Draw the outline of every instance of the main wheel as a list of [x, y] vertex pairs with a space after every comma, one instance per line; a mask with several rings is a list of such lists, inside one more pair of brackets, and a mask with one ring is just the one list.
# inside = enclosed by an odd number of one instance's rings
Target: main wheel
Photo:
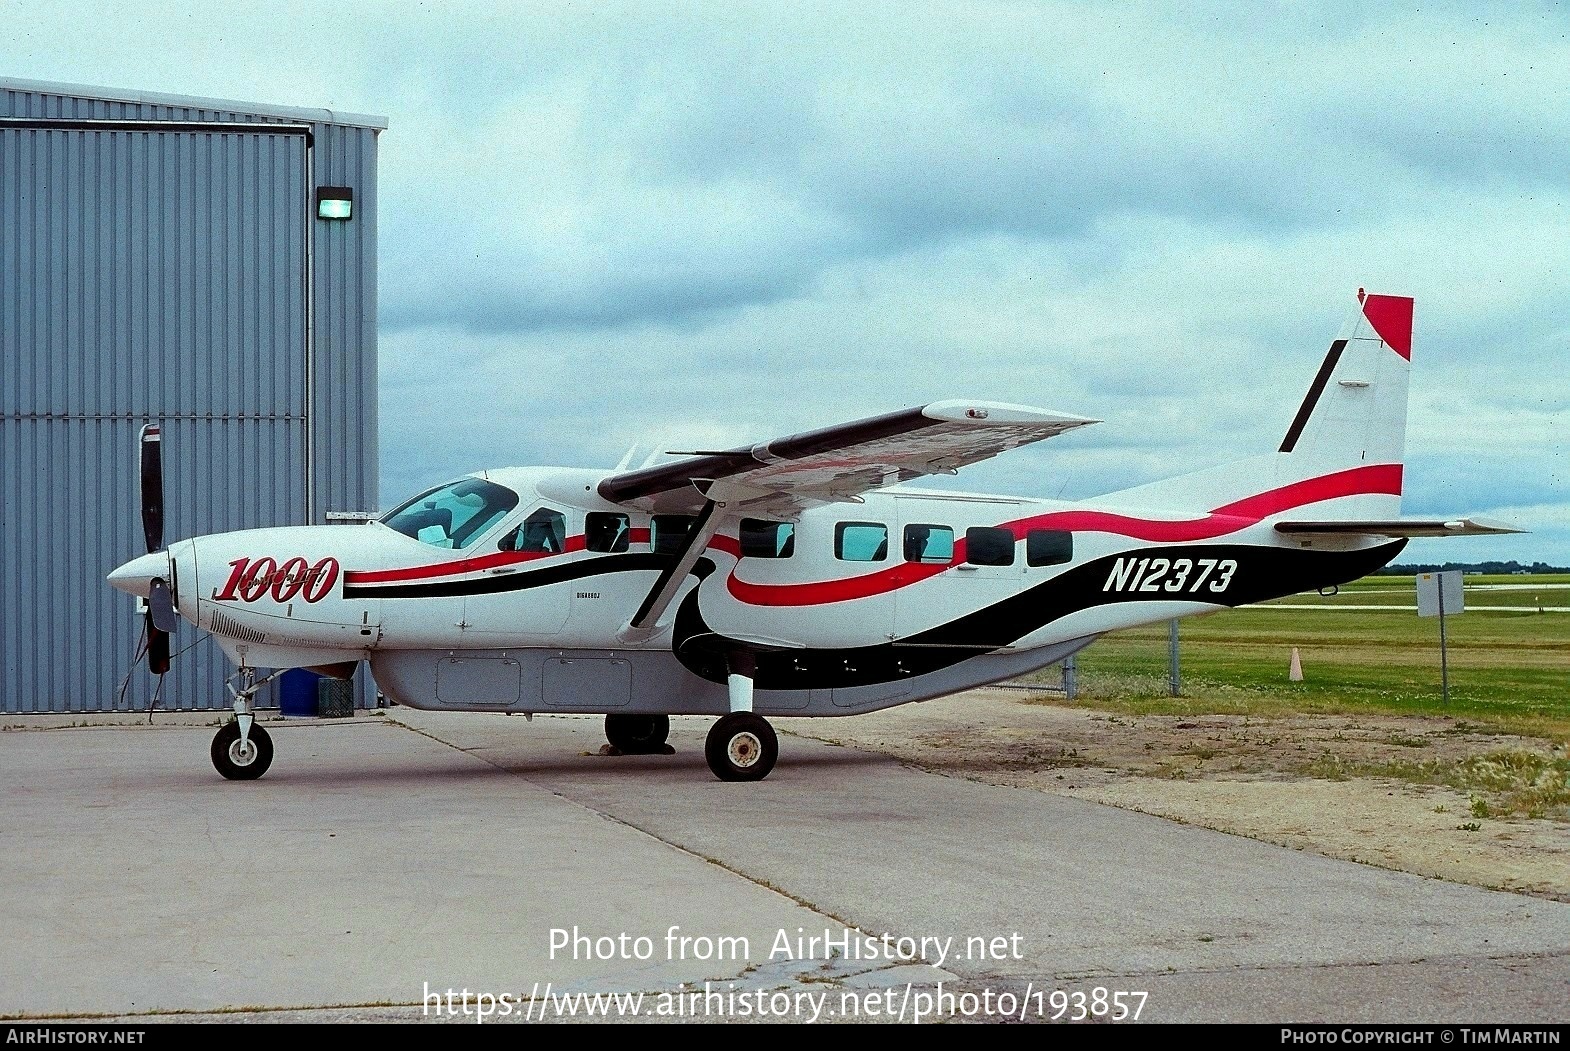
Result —
[[778, 757], [778, 745], [776, 733], [766, 719], [751, 712], [733, 712], [720, 718], [711, 728], [707, 737], [705, 752], [711, 771], [722, 781], [757, 781], [763, 779], [772, 769]]
[[269, 734], [259, 723], [252, 723], [246, 748], [242, 750], [240, 742], [240, 729], [238, 723], [231, 721], [218, 729], [211, 746], [211, 757], [215, 768], [224, 778], [232, 780], [253, 780], [262, 776], [270, 766], [275, 752]]
[[624, 754], [646, 754], [660, 750], [668, 738], [670, 723], [668, 715], [607, 714], [605, 721], [605, 733], [608, 743]]

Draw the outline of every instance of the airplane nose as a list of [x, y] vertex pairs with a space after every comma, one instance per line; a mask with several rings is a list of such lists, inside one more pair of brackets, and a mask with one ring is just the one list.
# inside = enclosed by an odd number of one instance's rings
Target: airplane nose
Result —
[[137, 557], [116, 568], [108, 575], [107, 580], [112, 587], [125, 593], [147, 599], [151, 589], [151, 581], [156, 578], [169, 579], [170, 573], [167, 551], [159, 551]]

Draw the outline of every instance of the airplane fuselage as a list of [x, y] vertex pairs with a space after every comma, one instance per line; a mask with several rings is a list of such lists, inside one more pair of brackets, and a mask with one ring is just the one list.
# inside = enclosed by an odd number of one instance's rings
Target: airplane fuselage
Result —
[[603, 472], [566, 469], [507, 469], [471, 476], [499, 489], [506, 506], [454, 541], [445, 527], [406, 535], [389, 525], [282, 527], [210, 535], [170, 545], [176, 607], [244, 668], [323, 666], [368, 660], [384, 693], [407, 706], [461, 710], [720, 714], [727, 711], [726, 670], [740, 652], [755, 662], [756, 709], [763, 714], [846, 715], [904, 703], [1022, 674], [1064, 659], [1106, 632], [1342, 583], [1386, 564], [1405, 543], [1358, 537], [1291, 540], [1278, 534], [1267, 519], [1285, 510], [1358, 495], [1388, 483], [1394, 465], [1335, 472], [1197, 515], [1179, 512], [893, 487], [866, 494], [862, 502], [811, 507], [793, 521], [732, 519], [713, 537], [663, 617], [649, 631], [629, 631], [629, 620], [674, 558], [692, 518], [636, 513], [596, 495]]

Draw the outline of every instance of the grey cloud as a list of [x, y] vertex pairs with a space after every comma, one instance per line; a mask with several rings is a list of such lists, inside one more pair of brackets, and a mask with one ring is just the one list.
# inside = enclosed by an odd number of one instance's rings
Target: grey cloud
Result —
[[[626, 82], [613, 81], [615, 62], [592, 68], [587, 91], [575, 84], [572, 145], [617, 158], [607, 167], [573, 168], [575, 154], [560, 157], [563, 195], [588, 218], [586, 228], [564, 234], [525, 206], [492, 218], [506, 234], [482, 260], [437, 253], [419, 282], [401, 280], [410, 268], [393, 268], [386, 321], [393, 326], [436, 324], [517, 329], [610, 326], [646, 320], [676, 322], [717, 310], [798, 295], [825, 269], [849, 260], [889, 256], [992, 233], [1065, 242], [1094, 241], [1098, 221], [1127, 211], [1182, 215], [1243, 231], [1318, 222], [1373, 203], [1390, 175], [1371, 160], [1355, 170], [1325, 158], [1293, 128], [1261, 127], [1270, 114], [1245, 107], [1171, 123], [1172, 112], [1138, 113], [1035, 60], [969, 70], [964, 80], [919, 51], [904, 68], [848, 73], [808, 52], [770, 60], [757, 78], [738, 79], [724, 61], [693, 67], [639, 66]], [[454, 196], [487, 201], [484, 143], [506, 139], [508, 112], [492, 110], [496, 123], [447, 192], [400, 212], [389, 184], [389, 241], [433, 243], [423, 232], [441, 227], [439, 209]], [[651, 189], [667, 200], [665, 259], [652, 259], [638, 250], [653, 221], [646, 213]], [[595, 237], [605, 265], [572, 287], [559, 287], [583, 236]], [[715, 206], [753, 208], [752, 216], [712, 210]]]
[[[1435, 455], [1419, 451], [1409, 456], [1404, 477], [1403, 513], [1419, 515], [1461, 515], [1470, 513], [1497, 514], [1501, 508], [1563, 502], [1570, 478], [1565, 469], [1569, 465], [1561, 463], [1557, 472], [1543, 472], [1540, 464], [1518, 456], [1480, 450], [1466, 455]], [[1521, 523], [1529, 529], [1532, 523]]]
[[[1107, 418], [1106, 425], [966, 471], [954, 486], [1081, 497], [1272, 448], [1359, 284], [1419, 296], [1409, 488], [1413, 507], [1448, 513], [1538, 501], [1562, 509], [1567, 391], [1559, 366], [1566, 350], [1563, 156], [1570, 141], [1567, 20], [1561, 7], [1517, 4], [1480, 16], [1467, 4], [1145, 4], [1116, 10], [1085, 4], [883, 6], [730, 4], [691, 12], [634, 5], [472, 3], [456, 9], [348, 1], [331, 18], [303, 2], [235, 7], [217, 21], [161, 0], [103, 19], [83, 19], [78, 5], [36, 0], [7, 8], [16, 75], [383, 113], [381, 225], [385, 494], [500, 461], [609, 465], [633, 439], [747, 440], [957, 394], [1031, 402]], [[1570, 551], [1563, 529], [1520, 541], [1526, 552]]]

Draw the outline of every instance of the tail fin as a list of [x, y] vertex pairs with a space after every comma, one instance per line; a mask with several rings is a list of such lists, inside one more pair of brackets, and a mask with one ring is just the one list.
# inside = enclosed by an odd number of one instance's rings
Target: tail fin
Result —
[[1315, 513], [1320, 518], [1394, 518], [1399, 514], [1401, 469], [1403, 465], [1412, 334], [1413, 299], [1405, 297], [1366, 294], [1359, 288], [1359, 310], [1328, 351], [1293, 418], [1277, 452], [1112, 494], [1107, 499], [1128, 505], [1189, 511], [1208, 511], [1297, 483], [1334, 476], [1345, 480], [1327, 491], [1325, 506]]
[[1412, 298], [1366, 294], [1359, 290], [1361, 307], [1345, 337], [1333, 342], [1279, 448], [1279, 453], [1320, 463], [1329, 468], [1402, 463], [1404, 451], [1412, 334], [1413, 302]]

